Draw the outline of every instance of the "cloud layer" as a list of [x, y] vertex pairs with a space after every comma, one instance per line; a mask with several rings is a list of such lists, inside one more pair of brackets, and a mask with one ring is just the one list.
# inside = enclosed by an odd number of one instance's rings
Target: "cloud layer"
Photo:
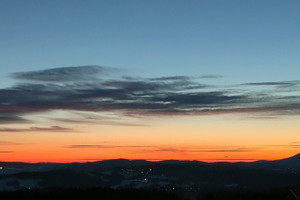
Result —
[[78, 81], [95, 79], [97, 74], [105, 75], [109, 72], [113, 72], [113, 68], [109, 68], [92, 65], [90, 66], [85, 66], [67, 67], [55, 68], [44, 70], [25, 72], [19, 72], [11, 74], [11, 77], [18, 79], [30, 81], [37, 81], [58, 82]]
[[[178, 76], [147, 78], [142, 78], [126, 76], [120, 76], [113, 79], [106, 75], [109, 73], [116, 73], [116, 69], [107, 68], [96, 66], [81, 66], [77, 67], [67, 67], [27, 72], [20, 72], [12, 74], [12, 78], [24, 81], [12, 87], [0, 89], [0, 123], [16, 123], [27, 122], [26, 117], [29, 114], [54, 110], [69, 110], [99, 112], [114, 112], [126, 116], [134, 115], [138, 116], [143, 115], [196, 115], [238, 113], [260, 113], [267, 116], [282, 115], [300, 115], [300, 95], [295, 92], [294, 88], [300, 86], [300, 81], [249, 83], [241, 84], [238, 89], [234, 86], [230, 87], [218, 86], [211, 86], [199, 82], [200, 79], [183, 76]], [[203, 75], [202, 78], [215, 78], [220, 77], [213, 75]], [[262, 90], [254, 89], [258, 86], [265, 86], [269, 90]]]
[[66, 128], [58, 126], [52, 126], [50, 127], [32, 127], [24, 129], [8, 128], [0, 128], [0, 132], [27, 132], [44, 131], [49, 131], [53, 132], [60, 131], [58, 132], [63, 131], [69, 131], [73, 129], [67, 128]]
[[177, 148], [172, 147], [148, 146], [137, 145], [125, 146], [116, 145], [98, 144], [74, 144], [76, 145], [72, 145], [64, 146], [64, 148], [79, 149], [103, 149], [110, 148], [108, 149], [121, 148], [129, 149], [144, 153], [146, 152], [149, 153], [158, 152], [179, 153], [204, 153], [202, 152], [209, 153], [229, 153], [248, 152], [254, 152], [262, 148], [260, 147], [256, 147], [234, 146], [226, 146], [212, 147], [208, 146], [196, 147], [193, 148], [189, 147], [175, 147]]

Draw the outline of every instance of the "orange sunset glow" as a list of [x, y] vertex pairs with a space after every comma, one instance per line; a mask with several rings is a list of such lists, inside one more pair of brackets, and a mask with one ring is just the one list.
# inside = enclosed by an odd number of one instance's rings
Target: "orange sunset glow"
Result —
[[0, 200], [39, 200], [52, 199], [93, 200], [97, 199], [106, 200], [122, 199], [142, 200], [300, 200], [300, 11], [300, 1], [264, 0], [239, 1], [233, 0], [85, 0], [0, 0]]
[[57, 1], [13, 0], [1, 2], [0, 23], [2, 28], [0, 32], [0, 79], [0, 161], [6, 162], [55, 163], [89, 162], [114, 159], [147, 160], [151, 161], [172, 160], [192, 160], [208, 162], [249, 162], [263, 160], [276, 160], [290, 157], [300, 152], [300, 78], [299, 2], [251, 1], [243, 2], [227, 1], [139, 1], [131, 0], [125, 1]]
[[[257, 119], [243, 120], [241, 115], [231, 114], [233, 115], [201, 116], [177, 116], [169, 118], [164, 116], [159, 118], [155, 117], [142, 117], [143, 125], [122, 125], [74, 124], [70, 125], [64, 130], [44, 130], [32, 129], [27, 131], [23, 124], [18, 128], [23, 131], [2, 133], [2, 141], [8, 141], [1, 146], [6, 148], [7, 153], [1, 153], [2, 160], [12, 162], [29, 162], [33, 163], [38, 162], [82, 162], [121, 158], [132, 159], [142, 159], [154, 161], [165, 160], [196, 160], [208, 162], [218, 162], [222, 161], [231, 162], [248, 162], [258, 160], [273, 160], [285, 158], [298, 153], [297, 149], [298, 144], [293, 142], [299, 132], [299, 129], [296, 124], [296, 119], [273, 119], [262, 122]], [[288, 134], [286, 134], [286, 124], [289, 124], [288, 129]], [[278, 123], [284, 121], [286, 123]], [[218, 126], [214, 126], [215, 122]]]

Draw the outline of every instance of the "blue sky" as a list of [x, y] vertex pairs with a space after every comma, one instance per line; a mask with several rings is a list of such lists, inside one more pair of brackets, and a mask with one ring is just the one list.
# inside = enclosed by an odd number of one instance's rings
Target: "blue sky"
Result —
[[267, 81], [280, 81], [295, 80], [299, 78], [300, 32], [300, 1], [176, 1], [116, 1], [36, 1], [31, 0], [11, 1], [1, 1], [0, 16], [0, 51], [1, 65], [0, 72], [3, 86], [11, 83], [7, 77], [9, 73], [70, 66], [94, 65], [107, 66], [123, 69], [131, 74], [150, 77], [179, 75], [198, 76], [209, 74], [217, 74], [225, 77], [213, 81], [225, 84]]
[[239, 1], [221, 0], [217, 1], [133, 0], [1, 0], [0, 5], [0, 135], [0, 158], [7, 161], [46, 162], [67, 162], [118, 158], [143, 159], [238, 160], [278, 159], [299, 153], [300, 79], [300, 1], [264, 0]]

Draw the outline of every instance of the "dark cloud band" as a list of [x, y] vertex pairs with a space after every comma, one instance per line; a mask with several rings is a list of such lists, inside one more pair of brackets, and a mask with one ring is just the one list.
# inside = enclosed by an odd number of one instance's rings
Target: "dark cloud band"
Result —
[[[299, 81], [251, 83], [244, 84], [238, 91], [236, 88], [213, 87], [199, 82], [192, 78], [185, 76], [157, 77], [158, 78], [138, 78], [121, 76], [118, 78], [109, 78], [106, 74], [116, 70], [97, 66], [82, 66], [78, 67], [68, 67], [29, 72], [21, 72], [13, 74], [12, 77], [23, 80], [31, 80], [32, 82], [20, 83], [10, 88], [0, 89], [0, 123], [22, 123], [26, 122], [26, 115], [37, 112], [42, 112], [54, 110], [72, 110], [98, 112], [113, 112], [128, 116], [133, 115], [196, 115], [217, 114], [240, 113], [263, 113], [266, 115], [300, 115], [300, 95], [295, 94], [291, 95], [279, 93], [281, 92], [276, 93], [276, 88], [273, 92], [255, 91], [255, 86], [259, 85], [268, 86], [277, 86], [294, 87], [299, 84]], [[251, 93], [248, 88], [253, 86]], [[213, 75], [211, 75], [205, 78], [213, 78]]]
[[24, 129], [7, 128], [0, 128], [0, 132], [25, 132], [42, 131], [49, 131], [53, 132], [56, 131], [54, 132], [65, 131], [69, 131], [73, 129], [67, 128], [66, 128], [58, 126], [52, 126], [50, 127], [32, 127]]
[[112, 69], [94, 65], [90, 65], [92, 66], [85, 66], [67, 67], [55, 68], [44, 70], [35, 71], [27, 72], [20, 72], [14, 73], [10, 76], [16, 79], [35, 81], [56, 82], [58, 81], [61, 82], [76, 81], [89, 80], [96, 77], [95, 75], [102, 73], [102, 75], [108, 74], [106, 73], [113, 70]]

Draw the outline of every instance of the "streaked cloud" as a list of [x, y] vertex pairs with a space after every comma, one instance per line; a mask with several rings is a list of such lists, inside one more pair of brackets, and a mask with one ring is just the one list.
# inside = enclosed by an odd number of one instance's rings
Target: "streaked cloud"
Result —
[[276, 91], [279, 92], [281, 91], [282, 92], [286, 91], [291, 92], [293, 90], [297, 92], [299, 91], [300, 87], [300, 81], [298, 80], [293, 80], [291, 81], [286, 81], [268, 82], [256, 82], [241, 84], [244, 86], [249, 86], [259, 88], [257, 87], [270, 88], [276, 88]]
[[[29, 122], [29, 121], [25, 119], [20, 116], [18, 116], [19, 114], [22, 115], [18, 112], [14, 113], [15, 112], [10, 112], [9, 109], [6, 113], [5, 109], [2, 109], [2, 111], [0, 111], [0, 124], [18, 123], [25, 123]], [[0, 107], [2, 107], [1, 103], [0, 102]]]
[[191, 78], [187, 76], [168, 76], [166, 77], [151, 78], [148, 80], [155, 81], [175, 81], [173, 80], [180, 81], [187, 81]]
[[98, 74], [103, 75], [101, 76], [106, 75], [110, 72], [110, 73], [114, 71], [114, 69], [112, 68], [103, 67], [94, 65], [89, 65], [91, 66], [77, 66], [67, 67], [55, 68], [44, 70], [25, 72], [19, 72], [11, 74], [11, 77], [18, 79], [30, 81], [38, 81], [55, 82], [59, 81], [60, 82], [77, 81], [90, 80], [96, 79]]
[[286, 86], [284, 87], [292, 86], [300, 84], [300, 81], [298, 80], [294, 80], [296, 81], [286, 81], [270, 82], [259, 82], [245, 83], [242, 85], [260, 86]]
[[155, 152], [159, 152], [180, 153], [204, 153], [202, 152], [211, 153], [222, 153], [249, 152], [254, 152], [259, 150], [263, 148], [259, 147], [247, 147], [233, 146], [205, 147], [207, 146], [199, 147], [179, 147], [159, 146], [155, 146], [133, 145], [120, 145], [100, 144], [73, 144], [75, 145], [70, 145], [64, 146], [64, 148], [85, 149], [92, 149], [97, 148], [95, 149], [114, 148], [118, 148], [135, 149], [136, 151], [144, 153], [147, 152], [151, 153]]
[[73, 130], [69, 128], [66, 128], [58, 126], [52, 126], [50, 127], [37, 127], [23, 128], [25, 129], [21, 128], [0, 128], [0, 132], [24, 132], [41, 131], [49, 131], [53, 132], [68, 131]]
[[[0, 89], [0, 123], [22, 123], [26, 122], [26, 116], [33, 113], [50, 111], [55, 110], [78, 111], [86, 111], [98, 113], [105, 112], [117, 113], [122, 116], [173, 115], [207, 115], [241, 113], [259, 113], [266, 117], [289, 115], [300, 115], [300, 94], [294, 92], [289, 95], [288, 93], [283, 94], [273, 89], [272, 93], [255, 89], [257, 85], [270, 86], [288, 86], [295, 87], [300, 81], [291, 81], [252, 83], [245, 83], [238, 89], [234, 86], [224, 86], [220, 87], [210, 86], [201, 82], [197, 79], [185, 76], [176, 76], [149, 78], [122, 76], [111, 78], [105, 74], [110, 73], [119, 74], [113, 67], [113, 69], [96, 66], [81, 66], [77, 67], [67, 67], [36, 71], [26, 72], [20, 72], [12, 74], [14, 78], [26, 81], [9, 88]], [[102, 122], [120, 125], [138, 125], [134, 123], [107, 121]], [[206, 75], [201, 78], [217, 78], [217, 75]], [[70, 122], [77, 120], [69, 118]]]
[[292, 144], [284, 144], [270, 145], [264, 145], [270, 147], [274, 147], [283, 148], [281, 147], [290, 148], [300, 148], [300, 144], [296, 144], [290, 143]]
[[205, 79], [213, 79], [220, 78], [224, 77], [220, 75], [216, 75], [210, 74], [211, 75], [206, 75], [200, 76], [200, 78]]
[[101, 148], [99, 149], [104, 148], [152, 148], [153, 146], [134, 145], [114, 145], [98, 144], [77, 144], [73, 145], [68, 145], [63, 147], [65, 148], [86, 149], [97, 148]]
[[0, 141], [0, 145], [4, 145], [8, 146], [13, 145], [20, 145], [24, 143], [15, 142], [5, 141]]
[[254, 147], [245, 147], [227, 146], [222, 146], [218, 147], [204, 147], [190, 148], [183, 147], [185, 148], [164, 147], [156, 147], [155, 149], [143, 150], [145, 153], [145, 151], [154, 152], [162, 152], [179, 153], [177, 152], [184, 153], [226, 153], [245, 152], [253, 152], [257, 151], [262, 148]]
[[2, 154], [13, 153], [13, 151], [7, 151], [3, 150], [2, 152], [0, 149], [0, 154]]

